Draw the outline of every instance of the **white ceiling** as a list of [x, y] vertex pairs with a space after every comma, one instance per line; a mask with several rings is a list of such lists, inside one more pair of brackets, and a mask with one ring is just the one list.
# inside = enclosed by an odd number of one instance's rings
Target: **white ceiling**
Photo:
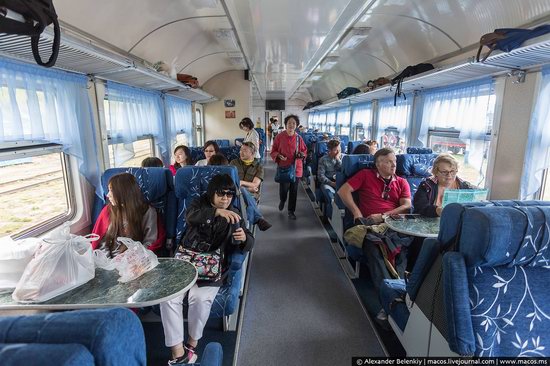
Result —
[[[363, 86], [370, 79], [394, 74], [408, 65], [439, 58], [477, 43], [481, 35], [501, 27], [517, 27], [528, 25], [545, 18], [547, 23], [550, 12], [550, 0], [208, 0], [54, 0], [60, 20], [152, 63], [162, 60], [170, 64], [174, 61], [179, 72], [195, 75], [202, 84], [215, 75], [228, 70], [244, 69], [245, 65], [232, 64], [227, 52], [239, 52], [239, 47], [215, 37], [216, 30], [235, 28], [251, 70], [256, 90], [254, 98], [265, 98], [268, 92], [276, 91], [287, 99], [291, 96], [304, 103], [313, 99], [328, 99], [347, 86]], [[352, 26], [371, 27], [367, 40], [354, 49], [339, 51], [339, 63], [306, 89], [297, 87], [303, 80]]]

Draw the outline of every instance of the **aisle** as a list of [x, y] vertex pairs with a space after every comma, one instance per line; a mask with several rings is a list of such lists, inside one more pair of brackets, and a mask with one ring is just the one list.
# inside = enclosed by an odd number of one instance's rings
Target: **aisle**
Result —
[[261, 209], [265, 218], [274, 225], [268, 232], [258, 232], [250, 269], [248, 290], [238, 349], [237, 366], [278, 365], [350, 365], [352, 356], [384, 356], [384, 352], [358, 299], [351, 283], [344, 273], [330, 245], [329, 239], [316, 215], [304, 191], [300, 186], [296, 213], [297, 221], [287, 219], [286, 205], [282, 213], [278, 211], [278, 185], [273, 181], [275, 165], [268, 162], [262, 194]]

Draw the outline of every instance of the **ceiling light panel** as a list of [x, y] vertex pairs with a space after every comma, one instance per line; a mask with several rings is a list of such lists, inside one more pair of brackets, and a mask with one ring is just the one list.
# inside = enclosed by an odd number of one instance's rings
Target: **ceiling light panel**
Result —
[[339, 57], [337, 56], [328, 56], [321, 62], [320, 66], [321, 70], [326, 71], [332, 69], [338, 62]]
[[235, 35], [235, 34], [232, 29], [218, 29], [214, 30], [214, 35], [218, 42], [219, 43], [227, 49], [239, 49]]
[[351, 28], [346, 34], [343, 38], [339, 45], [339, 49], [352, 49], [361, 43], [367, 38], [371, 28], [369, 27], [359, 27], [357, 28]]

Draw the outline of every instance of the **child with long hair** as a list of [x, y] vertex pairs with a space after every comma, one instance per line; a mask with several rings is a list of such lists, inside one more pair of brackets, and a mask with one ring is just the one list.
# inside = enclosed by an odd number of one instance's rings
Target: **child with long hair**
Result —
[[190, 149], [184, 145], [178, 145], [174, 150], [174, 160], [175, 160], [174, 164], [170, 165], [170, 170], [175, 177], [177, 170], [183, 166], [193, 165]]
[[161, 248], [166, 238], [164, 228], [155, 209], [147, 204], [143, 197], [139, 186], [134, 176], [129, 173], [121, 173], [110, 178], [108, 185], [109, 191], [107, 195], [109, 202], [102, 210], [91, 233], [98, 234], [100, 238], [92, 243], [93, 249], [100, 249], [106, 251], [109, 257], [114, 257], [128, 248], [117, 241], [117, 237], [127, 237], [140, 242], [150, 250], [155, 251]]

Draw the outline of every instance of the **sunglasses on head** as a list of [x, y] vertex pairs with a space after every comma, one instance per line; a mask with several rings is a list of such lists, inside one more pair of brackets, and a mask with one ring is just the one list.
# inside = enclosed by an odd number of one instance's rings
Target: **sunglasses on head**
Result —
[[385, 184], [384, 187], [383, 191], [383, 195], [382, 196], [384, 200], [388, 200], [389, 198], [390, 186]]
[[231, 190], [218, 190], [215, 192], [218, 197], [228, 196], [226, 197], [231, 198], [235, 195], [235, 192]]

